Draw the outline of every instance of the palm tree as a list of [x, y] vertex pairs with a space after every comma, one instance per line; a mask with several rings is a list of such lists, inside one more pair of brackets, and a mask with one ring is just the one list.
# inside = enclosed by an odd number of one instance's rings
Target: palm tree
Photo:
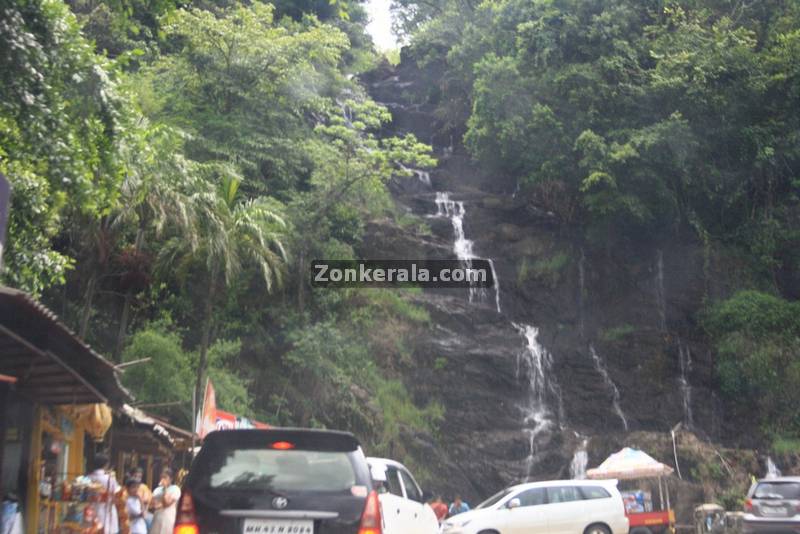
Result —
[[207, 277], [207, 289], [204, 294], [199, 355], [195, 387], [196, 398], [200, 398], [201, 392], [207, 369], [207, 358], [214, 322], [216, 299], [222, 291], [232, 283], [236, 275], [247, 265], [257, 268], [270, 293], [274, 287], [282, 285], [285, 266], [288, 258], [281, 240], [286, 224], [280, 214], [280, 205], [275, 201], [266, 197], [251, 199], [241, 198], [239, 194], [240, 179], [228, 173], [216, 189], [206, 182], [198, 182], [199, 191], [189, 197], [196, 217], [195, 241], [179, 237], [173, 238], [162, 248], [159, 263], [170, 267], [189, 261], [201, 264]]

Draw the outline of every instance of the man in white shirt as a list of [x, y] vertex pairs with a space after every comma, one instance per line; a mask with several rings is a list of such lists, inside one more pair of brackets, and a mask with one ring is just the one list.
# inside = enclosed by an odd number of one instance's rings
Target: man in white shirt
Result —
[[103, 526], [104, 534], [118, 534], [119, 530], [118, 514], [114, 501], [114, 497], [120, 488], [114, 476], [108, 470], [110, 464], [108, 456], [102, 453], [98, 453], [94, 458], [93, 464], [94, 470], [87, 476], [94, 482], [100, 485], [104, 488], [104, 496], [99, 502], [93, 503], [98, 520]]

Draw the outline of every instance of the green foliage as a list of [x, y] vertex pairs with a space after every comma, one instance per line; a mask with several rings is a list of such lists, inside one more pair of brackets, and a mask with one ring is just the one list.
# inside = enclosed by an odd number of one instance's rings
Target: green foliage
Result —
[[798, 237], [796, 221], [797, 191], [796, 176], [800, 162], [798, 108], [789, 106], [800, 78], [797, 63], [787, 58], [797, 50], [800, 19], [796, 6], [776, 2], [739, 8], [709, 0], [668, 2], [551, 0], [508, 0], [471, 4], [450, 0], [432, 6], [419, 1], [397, 0], [396, 13], [405, 27], [415, 29], [412, 42], [415, 57], [441, 70], [440, 114], [457, 128], [466, 125], [465, 145], [480, 162], [515, 176], [522, 189], [517, 197], [554, 212], [564, 223], [582, 230], [592, 245], [612, 250], [618, 245], [644, 245], [691, 228], [702, 240], [710, 236], [747, 250], [764, 279], [774, 283], [777, 272], [796, 262]]
[[527, 257], [524, 258], [518, 270], [517, 284], [522, 284], [527, 279], [532, 278], [551, 287], [555, 287], [560, 281], [564, 270], [569, 264], [571, 260], [569, 254], [562, 252], [557, 252], [550, 257], [538, 259], [530, 263]]
[[[134, 365], [128, 368], [123, 376], [123, 384], [130, 389], [139, 403], [146, 405], [145, 410], [168, 415], [182, 426], [191, 427], [191, 406], [192, 390], [197, 362], [197, 354], [183, 350], [180, 334], [169, 322], [151, 323], [134, 334], [124, 352], [123, 361], [131, 361], [144, 358], [151, 358], [147, 362]], [[246, 416], [252, 416], [251, 400], [247, 390], [249, 382], [234, 370], [241, 348], [241, 342], [237, 341], [217, 341], [209, 350], [209, 374], [213, 382], [218, 406], [222, 409]]]
[[635, 332], [635, 328], [629, 324], [623, 324], [607, 329], [603, 330], [600, 336], [603, 341], [610, 342], [619, 342]]
[[394, 380], [380, 382], [377, 391], [377, 401], [384, 416], [383, 427], [378, 439], [376, 446], [377, 453], [395, 456], [405, 451], [398, 450], [403, 430], [410, 430], [414, 432], [433, 432], [437, 426], [444, 418], [444, 408], [438, 403], [432, 403], [422, 408], [417, 407], [410, 397], [405, 387], [400, 381]]
[[766, 432], [793, 437], [800, 431], [800, 419], [791, 407], [800, 401], [800, 355], [797, 348], [800, 337], [800, 321], [798, 317], [798, 303], [784, 300], [774, 296], [754, 291], [742, 291], [725, 301], [715, 304], [707, 312], [703, 321], [713, 340], [718, 355], [716, 369], [722, 390], [731, 400], [745, 407], [757, 407], [763, 416], [762, 424]]
[[771, 448], [774, 454], [781, 456], [784, 456], [800, 454], [800, 438], [778, 436], [773, 439]]
[[191, 356], [182, 349], [180, 336], [175, 332], [171, 332], [162, 325], [155, 325], [135, 333], [123, 355], [123, 361], [131, 361], [150, 357], [148, 362], [134, 365], [128, 368], [123, 376], [123, 384], [129, 388], [139, 402], [145, 404], [154, 404], [180, 402], [180, 406], [153, 410], [179, 417], [179, 422], [183, 425], [188, 425], [191, 420], [191, 385], [193, 381], [193, 374]]
[[4, 272], [5, 282], [38, 294], [54, 284], [63, 283], [73, 259], [53, 244], [66, 215], [99, 217], [115, 205], [123, 169], [117, 157], [123, 131], [124, 101], [117, 93], [113, 71], [107, 60], [95, 55], [91, 44], [82, 36], [75, 18], [60, 0], [37, 0], [30, 2], [13, 2], [0, 7], [0, 84], [0, 171], [8, 177], [14, 189]]

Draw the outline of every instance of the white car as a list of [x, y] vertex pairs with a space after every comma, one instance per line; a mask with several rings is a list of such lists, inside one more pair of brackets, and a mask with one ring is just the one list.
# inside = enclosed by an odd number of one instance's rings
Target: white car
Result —
[[443, 525], [443, 534], [627, 534], [630, 529], [622, 498], [617, 488], [617, 480], [561, 480], [521, 484], [503, 490], [482, 503], [474, 510], [451, 517]]
[[431, 507], [425, 503], [422, 491], [412, 475], [401, 463], [392, 460], [377, 458], [367, 458], [371, 473], [374, 487], [378, 492], [378, 497], [381, 507], [381, 515], [383, 523], [382, 534], [436, 534], [440, 531], [438, 521]]

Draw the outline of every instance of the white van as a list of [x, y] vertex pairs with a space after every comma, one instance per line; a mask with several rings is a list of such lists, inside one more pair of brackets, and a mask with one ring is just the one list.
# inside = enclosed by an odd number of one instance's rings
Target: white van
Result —
[[625, 513], [624, 504], [615, 480], [558, 480], [521, 484], [503, 490], [482, 503], [474, 510], [451, 517], [443, 525], [443, 534], [628, 534], [629, 523]]
[[421, 489], [407, 468], [400, 463], [392, 460], [377, 458], [367, 458], [367, 462], [370, 467], [374, 487], [378, 492], [378, 497], [381, 507], [383, 526], [382, 534], [437, 534], [439, 530], [439, 525], [436, 517], [431, 507], [426, 504]]

